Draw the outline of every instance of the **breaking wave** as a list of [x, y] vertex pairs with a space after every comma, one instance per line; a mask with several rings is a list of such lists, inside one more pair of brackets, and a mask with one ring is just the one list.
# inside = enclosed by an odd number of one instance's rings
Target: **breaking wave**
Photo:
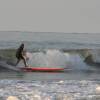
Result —
[[[87, 70], [88, 68], [88, 70], [92, 68], [96, 68], [94, 67], [89, 66], [91, 65], [95, 66], [100, 65], [99, 63], [100, 61], [100, 50], [96, 49], [92, 50], [94, 49], [89, 50], [89, 49], [73, 50], [65, 50], [61, 49], [63, 50], [53, 49], [47, 49], [39, 50], [39, 48], [36, 52], [36, 50], [31, 50], [28, 52], [29, 58], [30, 58], [28, 62], [29, 64], [29, 65], [37, 67], [61, 67], [65, 68], [80, 69], [80, 70], [83, 69]], [[5, 67], [9, 69], [16, 70], [12, 68], [15, 65], [16, 61], [15, 54], [16, 50], [14, 49], [6, 49], [2, 50], [1, 48], [0, 53], [0, 66], [7, 66]], [[24, 66], [24, 65], [21, 61], [20, 64], [17, 66]], [[89, 59], [90, 54], [91, 56]], [[11, 65], [12, 67], [10, 67]]]

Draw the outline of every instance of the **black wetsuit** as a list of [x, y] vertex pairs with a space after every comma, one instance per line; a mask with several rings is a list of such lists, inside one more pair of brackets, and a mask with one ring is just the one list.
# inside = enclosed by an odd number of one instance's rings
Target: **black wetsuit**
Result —
[[26, 60], [23, 55], [24, 48], [24, 44], [21, 44], [21, 45], [18, 49], [16, 53], [16, 57], [18, 60], [16, 64], [17, 65], [21, 59], [24, 61], [25, 67], [27, 67]]
[[23, 54], [22, 56], [23, 50], [24, 49], [20, 47], [20, 49], [19, 47], [16, 53], [17, 60], [18, 59], [23, 59]]

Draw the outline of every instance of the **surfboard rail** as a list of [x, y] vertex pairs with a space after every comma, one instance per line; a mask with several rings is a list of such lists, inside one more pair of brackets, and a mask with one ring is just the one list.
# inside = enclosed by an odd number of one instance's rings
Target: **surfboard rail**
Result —
[[21, 67], [23, 68], [19, 68], [23, 71], [32, 72], [37, 72], [35, 71], [42, 72], [57, 72], [64, 71], [64, 68], [56, 68], [44, 67]]

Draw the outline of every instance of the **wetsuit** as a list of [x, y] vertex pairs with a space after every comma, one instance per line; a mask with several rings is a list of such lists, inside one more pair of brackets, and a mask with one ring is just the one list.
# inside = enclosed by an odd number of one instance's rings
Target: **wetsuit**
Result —
[[16, 64], [17, 65], [21, 59], [22, 61], [23, 59], [25, 66], [26, 67], [27, 67], [26, 60], [23, 53], [24, 51], [24, 44], [21, 44], [21, 45], [18, 49], [16, 53], [16, 57], [18, 60]]

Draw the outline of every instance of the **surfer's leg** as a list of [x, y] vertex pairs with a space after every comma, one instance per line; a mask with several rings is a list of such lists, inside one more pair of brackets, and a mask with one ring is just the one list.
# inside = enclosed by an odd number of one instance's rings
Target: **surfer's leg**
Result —
[[23, 60], [25, 67], [28, 67], [28, 63], [27, 65], [26, 60], [24, 56], [23, 59]]
[[17, 66], [20, 61], [20, 59], [18, 59], [16, 64], [14, 65]]

